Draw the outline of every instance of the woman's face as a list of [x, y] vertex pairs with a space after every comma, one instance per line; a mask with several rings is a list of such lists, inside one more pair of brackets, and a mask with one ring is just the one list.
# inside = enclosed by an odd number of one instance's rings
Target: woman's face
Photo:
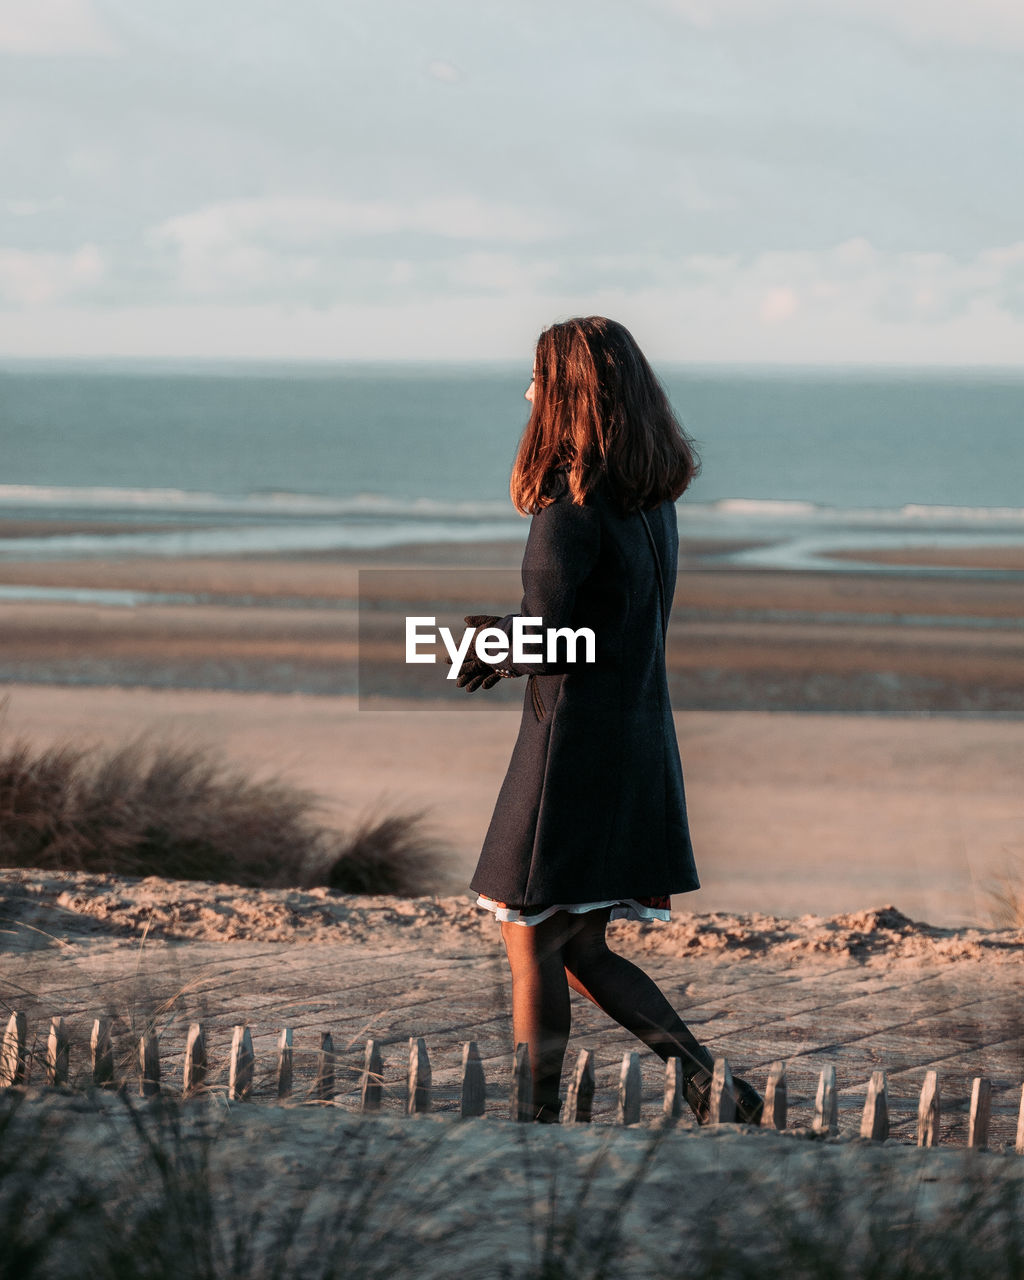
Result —
[[534, 400], [536, 375], [535, 374], [535, 366], [531, 376], [531, 380], [529, 385], [524, 394], [525, 399], [532, 404]]

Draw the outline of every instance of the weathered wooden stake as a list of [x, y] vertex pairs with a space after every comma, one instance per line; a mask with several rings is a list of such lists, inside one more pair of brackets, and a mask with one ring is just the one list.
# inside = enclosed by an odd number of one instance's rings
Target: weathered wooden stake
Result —
[[565, 1123], [586, 1123], [591, 1121], [595, 1083], [593, 1055], [591, 1051], [584, 1049], [579, 1053], [572, 1078], [568, 1088], [565, 1111]]
[[671, 1056], [666, 1062], [664, 1102], [663, 1103], [663, 1118], [668, 1119], [678, 1119], [683, 1113], [683, 1096], [682, 1087], [683, 1083], [682, 1060], [677, 1056]]
[[461, 1115], [466, 1118], [485, 1114], [485, 1079], [479, 1050], [476, 1041], [464, 1042], [462, 1063]]
[[363, 1113], [380, 1111], [382, 1096], [383, 1067], [380, 1049], [376, 1041], [371, 1038], [366, 1041], [363, 1070], [360, 1081], [360, 1109]]
[[1018, 1116], [1015, 1145], [1015, 1153], [1024, 1155], [1024, 1087], [1022, 1087], [1021, 1095], [1021, 1099]]
[[277, 1097], [282, 1098], [290, 1096], [292, 1090], [293, 1076], [293, 1032], [291, 1028], [283, 1028], [279, 1034], [278, 1045]]
[[815, 1114], [813, 1126], [814, 1131], [820, 1134], [834, 1135], [838, 1133], [838, 1100], [835, 1068], [833, 1064], [827, 1064], [820, 1073], [815, 1100]]
[[25, 1013], [12, 1011], [7, 1025], [0, 1054], [0, 1086], [4, 1087], [23, 1084], [27, 1081], [28, 1076], [26, 1046], [27, 1026]]
[[866, 1099], [861, 1124], [860, 1137], [883, 1142], [889, 1135], [888, 1100], [887, 1095], [887, 1081], [884, 1069], [873, 1072], [868, 1084]]
[[108, 1088], [114, 1084], [114, 1067], [109, 1018], [102, 1017], [94, 1020], [90, 1040], [90, 1053], [92, 1080], [95, 1087]]
[[991, 1081], [985, 1077], [973, 1078], [970, 1105], [967, 1146], [974, 1148], [983, 1148], [987, 1147], [991, 1108]]
[[736, 1122], [736, 1102], [732, 1074], [727, 1059], [723, 1057], [715, 1059], [713, 1076], [710, 1090], [709, 1111], [707, 1123], [712, 1124]]
[[762, 1121], [762, 1126], [771, 1125], [777, 1130], [785, 1130], [787, 1122], [788, 1094], [785, 1064], [779, 1060], [771, 1064], [767, 1080]]
[[159, 1038], [155, 1032], [149, 1031], [141, 1036], [139, 1043], [140, 1090], [142, 1096], [150, 1097], [159, 1094], [161, 1089], [160, 1079]]
[[939, 1145], [940, 1137], [941, 1103], [939, 1081], [937, 1071], [933, 1069], [926, 1071], [919, 1102], [917, 1128], [917, 1146], [930, 1147]]
[[67, 1084], [69, 1064], [69, 1041], [64, 1019], [60, 1016], [53, 1016], [47, 1040], [45, 1060], [45, 1078], [49, 1085]]
[[407, 1114], [427, 1113], [430, 1109], [430, 1101], [432, 1074], [425, 1043], [422, 1037], [409, 1037], [409, 1059], [407, 1105]]
[[321, 1032], [321, 1046], [318, 1054], [316, 1074], [312, 1095], [314, 1100], [323, 1101], [330, 1101], [335, 1095], [335, 1055], [332, 1035], [329, 1031]]
[[229, 1066], [228, 1098], [232, 1100], [250, 1100], [252, 1091], [254, 1070], [254, 1052], [251, 1033], [247, 1025], [236, 1025], [234, 1029]]
[[192, 1023], [187, 1034], [183, 1074], [183, 1096], [188, 1097], [193, 1096], [205, 1087], [207, 1060], [204, 1031], [200, 1023]]
[[639, 1123], [641, 1114], [642, 1079], [638, 1053], [634, 1052], [626, 1052], [623, 1058], [618, 1089], [617, 1110], [616, 1123], [627, 1125]]
[[[0, 1049], [0, 1087], [24, 1083], [28, 1077], [25, 1014], [11, 1013]], [[564, 1116], [566, 1124], [591, 1121], [595, 1086], [593, 1054], [588, 1050], [580, 1051], [569, 1087]], [[227, 1094], [231, 1099], [251, 1099], [255, 1064], [251, 1030], [245, 1024], [234, 1027]], [[861, 1138], [884, 1141], [890, 1130], [886, 1071], [876, 1070], [868, 1082], [860, 1129]], [[625, 1053], [619, 1077], [616, 1120], [624, 1126], [640, 1122], [642, 1106], [642, 1079], [638, 1053]], [[938, 1071], [928, 1070], [924, 1078], [917, 1113], [917, 1145], [931, 1148], [940, 1142], [941, 1101]], [[485, 1078], [477, 1042], [463, 1043], [461, 1115], [467, 1117], [485, 1114]], [[431, 1069], [424, 1039], [409, 1038], [408, 1114], [430, 1111]], [[967, 1143], [971, 1149], [988, 1146], [993, 1089], [990, 1079], [981, 1076], [972, 1081]], [[728, 1061], [720, 1057], [715, 1063], [709, 1101], [708, 1124], [730, 1123], [736, 1119], [734, 1085]], [[518, 1122], [533, 1119], [532, 1081], [527, 1044], [516, 1045], [509, 1113]], [[114, 1068], [110, 1018], [94, 1019], [90, 1041], [92, 1082], [101, 1087], [114, 1083]], [[69, 1038], [63, 1017], [52, 1017], [44, 1058], [47, 1083], [57, 1085], [68, 1082]], [[835, 1066], [829, 1063], [820, 1072], [815, 1101], [814, 1131], [831, 1134], [839, 1132]], [[787, 1125], [788, 1091], [785, 1062], [777, 1061], [770, 1066], [765, 1092], [764, 1121], [780, 1131]], [[203, 1028], [197, 1023], [190, 1026], [185, 1049], [184, 1092], [186, 1097], [204, 1088], [208, 1063]], [[361, 1111], [368, 1112], [381, 1109], [383, 1071], [379, 1045], [370, 1039], [360, 1079]], [[160, 1041], [151, 1029], [139, 1038], [140, 1094], [149, 1097], [161, 1092]], [[312, 1097], [327, 1101], [335, 1096], [336, 1056], [331, 1033], [323, 1031]], [[662, 1116], [672, 1120], [682, 1115], [684, 1074], [680, 1057], [667, 1060]], [[278, 1097], [286, 1097], [292, 1089], [292, 1029], [284, 1028], [279, 1035]], [[1014, 1150], [1024, 1156], [1024, 1091], [1022, 1087]]]
[[510, 1097], [510, 1119], [519, 1122], [528, 1122], [533, 1120], [532, 1078], [528, 1045], [521, 1042], [516, 1047], [513, 1063]]

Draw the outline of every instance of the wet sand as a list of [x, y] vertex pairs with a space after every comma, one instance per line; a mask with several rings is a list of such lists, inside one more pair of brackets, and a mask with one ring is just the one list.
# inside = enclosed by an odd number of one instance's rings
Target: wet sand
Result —
[[[404, 664], [405, 616], [426, 615], [454, 628], [468, 612], [506, 612], [518, 606], [521, 544], [498, 542], [314, 555], [1, 562], [0, 682], [138, 686], [440, 699], [453, 697], [440, 669]], [[671, 695], [678, 709], [1024, 716], [1024, 629], [1019, 576], [967, 571], [888, 573], [826, 570], [806, 572], [738, 568], [728, 563], [728, 548], [715, 543], [692, 547], [678, 577], [668, 649]], [[517, 689], [501, 689], [493, 697], [518, 701]]]

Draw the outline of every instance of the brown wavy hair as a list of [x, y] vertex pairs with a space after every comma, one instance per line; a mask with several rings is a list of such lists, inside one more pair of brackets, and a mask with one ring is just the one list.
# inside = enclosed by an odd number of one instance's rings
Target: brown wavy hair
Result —
[[553, 501], [559, 490], [559, 472], [564, 476], [573, 502], [582, 505], [601, 484], [607, 487], [615, 504], [624, 512], [654, 507], [663, 501], [677, 499], [697, 474], [700, 464], [692, 442], [677, 419], [655, 374], [629, 331], [619, 323], [600, 316], [574, 318], [543, 330], [536, 345], [533, 408], [519, 445], [510, 481], [511, 500], [522, 514], [533, 514]]

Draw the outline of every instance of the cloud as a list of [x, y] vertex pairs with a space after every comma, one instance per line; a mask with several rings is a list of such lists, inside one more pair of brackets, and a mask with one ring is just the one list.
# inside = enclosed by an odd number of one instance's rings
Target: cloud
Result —
[[844, 325], [844, 314], [857, 317], [864, 329], [895, 324], [922, 332], [959, 320], [978, 307], [992, 308], [1024, 320], [1024, 241], [960, 258], [940, 252], [882, 252], [861, 237], [822, 251], [767, 252], [746, 258], [702, 256], [694, 261], [680, 259], [676, 273], [664, 262], [657, 273], [664, 279], [675, 273], [681, 286], [687, 281], [719, 310], [724, 304], [747, 325], [754, 317], [765, 328], [792, 323], [798, 312], [807, 324]]
[[559, 266], [556, 260], [525, 257], [521, 254], [494, 252], [471, 252], [460, 255], [449, 264], [447, 276], [451, 292], [483, 292], [491, 294], [518, 293], [525, 288], [542, 291], [556, 281], [559, 274]]
[[255, 242], [289, 244], [331, 241], [341, 238], [385, 236], [411, 231], [452, 240], [510, 241], [514, 243], [532, 243], [552, 233], [552, 228], [534, 215], [513, 207], [490, 204], [472, 196], [401, 201], [389, 200], [356, 200], [328, 197], [289, 196], [220, 202], [164, 221], [152, 230], [152, 239], [189, 247], [220, 247], [228, 243]]
[[[0, 351], [16, 354], [85, 355], [113, 354], [348, 359], [485, 359], [525, 356], [541, 327], [574, 314], [608, 314], [627, 324], [656, 361], [1017, 365], [1024, 345], [1024, 241], [997, 247], [963, 258], [931, 253], [891, 253], [858, 238], [824, 250], [777, 253], [639, 258], [631, 255], [620, 271], [611, 260], [587, 285], [567, 286], [559, 256], [480, 251], [458, 252], [435, 270], [396, 255], [380, 264], [389, 284], [360, 296], [344, 272], [329, 281], [330, 289], [311, 304], [297, 288], [278, 299], [240, 300], [244, 293], [230, 277], [220, 293], [193, 299], [154, 298], [150, 306], [96, 305], [84, 282], [97, 279], [97, 256], [79, 250], [77, 271], [69, 258], [0, 254], [0, 291], [20, 290], [26, 306], [0, 310]], [[239, 277], [275, 269], [273, 262], [239, 259], [231, 268]], [[321, 268], [315, 259], [307, 268], [315, 277]]]
[[63, 208], [65, 204], [64, 197], [58, 196], [42, 199], [20, 198], [7, 198], [0, 201], [0, 209], [12, 217], [23, 218], [31, 217]]
[[676, 14], [698, 29], [707, 30], [734, 24], [770, 25], [780, 20], [803, 19], [810, 21], [843, 20], [882, 28], [917, 42], [996, 48], [1024, 48], [1024, 7], [1013, 0], [897, 0], [829, 0], [825, 6], [820, 0], [654, 0], [655, 6]]
[[0, 306], [34, 308], [63, 301], [85, 293], [101, 279], [104, 273], [103, 258], [95, 244], [86, 244], [71, 253], [57, 253], [0, 248]]
[[457, 84], [464, 80], [464, 73], [450, 61], [436, 59], [429, 62], [426, 69], [429, 76], [434, 79], [447, 84]]
[[89, 0], [0, 0], [0, 54], [57, 56], [76, 55], [109, 56], [119, 52], [118, 46], [102, 22]]
[[[445, 287], [436, 269], [436, 259], [466, 256], [467, 270], [479, 280], [480, 264], [473, 265], [474, 244], [527, 245], [548, 237], [553, 229], [534, 215], [512, 207], [461, 196], [407, 201], [366, 200], [298, 196], [221, 202], [167, 220], [150, 230], [146, 239], [151, 248], [172, 252], [179, 288], [188, 295], [228, 299], [254, 296], [316, 302], [322, 305], [354, 291], [419, 283], [420, 287]], [[414, 241], [418, 250], [412, 259], [402, 248]]]
[[799, 307], [799, 299], [793, 290], [784, 286], [778, 286], [771, 289], [763, 298], [760, 308], [760, 317], [767, 323], [771, 324], [783, 322], [793, 315]]
[[[662, 341], [661, 358], [746, 361], [1016, 362], [1024, 335], [1024, 240], [993, 247], [971, 255], [883, 250], [861, 236], [824, 249], [746, 254], [590, 254], [570, 240], [505, 248], [442, 240], [434, 257], [404, 253], [385, 236], [372, 253], [351, 229], [363, 227], [366, 205], [302, 208], [301, 218], [287, 201], [288, 218], [246, 218], [188, 215], [154, 237], [146, 256], [88, 244], [66, 253], [0, 249], [0, 298], [6, 315], [40, 315], [60, 306], [75, 308], [100, 334], [110, 317], [128, 314], [142, 278], [148, 283], [143, 315], [225, 314], [253, 316], [230, 337], [233, 344], [259, 331], [259, 355], [275, 340], [262, 326], [269, 315], [280, 314], [280, 356], [294, 355], [294, 334], [319, 332], [314, 315], [344, 317], [348, 343], [361, 358], [433, 358], [450, 338], [404, 330], [402, 318], [437, 313], [465, 345], [447, 351], [450, 358], [480, 358], [516, 354], [500, 347], [509, 328], [500, 315], [505, 306], [530, 330], [558, 317], [591, 312], [636, 317]], [[170, 354], [193, 354], [190, 336], [172, 327]], [[23, 335], [6, 334], [0, 349], [21, 350]], [[329, 356], [331, 336], [327, 330], [311, 347]], [[210, 353], [245, 355], [213, 339]], [[297, 227], [325, 232], [321, 239], [298, 237]], [[353, 318], [361, 312], [368, 318], [364, 333]], [[325, 234], [342, 226], [351, 240]], [[390, 331], [382, 320], [390, 314], [397, 322]], [[435, 225], [417, 213], [416, 225]]]

